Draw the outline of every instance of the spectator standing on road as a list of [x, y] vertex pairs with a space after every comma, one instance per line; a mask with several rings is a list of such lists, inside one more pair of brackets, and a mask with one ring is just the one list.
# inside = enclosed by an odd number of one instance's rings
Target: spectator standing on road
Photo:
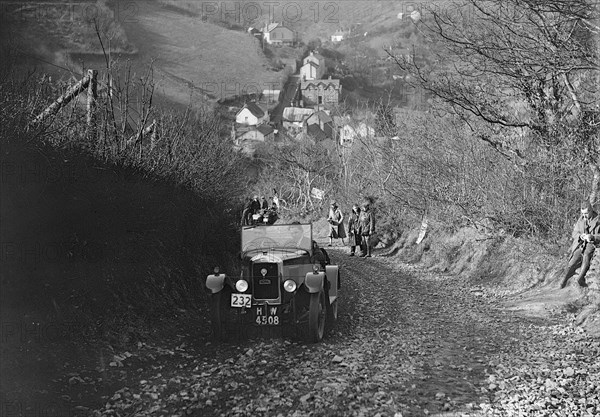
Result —
[[375, 219], [370, 206], [371, 206], [370, 201], [365, 200], [362, 206], [358, 222], [359, 226], [358, 228], [359, 234], [362, 238], [361, 243], [361, 257], [371, 257], [372, 255], [371, 238], [375, 232]]
[[595, 244], [600, 242], [600, 218], [588, 201], [582, 201], [580, 208], [580, 216], [574, 225], [572, 234], [573, 242], [569, 250], [570, 256], [567, 267], [566, 266], [560, 288], [565, 288], [569, 280], [580, 266], [581, 268], [577, 281], [581, 287], [587, 287], [585, 280], [585, 276], [589, 268], [595, 249]]
[[345, 229], [343, 223], [344, 217], [336, 202], [334, 200], [331, 204], [327, 220], [330, 225], [329, 242], [328, 246], [332, 246], [333, 241], [334, 237], [335, 239], [342, 238], [342, 244], [345, 245], [344, 239], [346, 235]]
[[360, 246], [361, 240], [362, 238], [359, 232], [359, 227], [360, 207], [356, 204], [354, 204], [348, 222], [348, 235], [350, 250], [349, 256], [354, 256], [355, 252], [356, 246]]

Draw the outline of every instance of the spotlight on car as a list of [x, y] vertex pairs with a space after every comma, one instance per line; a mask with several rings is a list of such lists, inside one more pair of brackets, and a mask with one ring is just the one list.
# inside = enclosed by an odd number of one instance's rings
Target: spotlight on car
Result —
[[316, 274], [317, 273], [320, 271], [320, 265], [318, 264], [313, 264], [312, 268], [314, 273]]
[[235, 284], [235, 286], [237, 290], [238, 291], [243, 293], [243, 292], [247, 291], [248, 287], [249, 286], [247, 281], [242, 279], [239, 279]]
[[285, 291], [290, 293], [295, 291], [297, 287], [296, 281], [289, 279], [285, 281], [283, 285]]

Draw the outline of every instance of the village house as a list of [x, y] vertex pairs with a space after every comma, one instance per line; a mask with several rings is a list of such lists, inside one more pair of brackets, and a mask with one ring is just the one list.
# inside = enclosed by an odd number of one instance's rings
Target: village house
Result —
[[261, 38], [263, 34], [262, 33], [260, 30], [252, 27], [249, 27], [247, 31], [251, 35], [258, 38]]
[[310, 60], [300, 68], [300, 80], [313, 80], [320, 79], [324, 75], [325, 69], [324, 67], [311, 61]]
[[253, 126], [259, 125], [268, 121], [268, 111], [262, 108], [254, 102], [250, 102], [245, 104], [236, 114], [236, 123]]
[[375, 129], [364, 122], [363, 121], [359, 122], [354, 121], [348, 117], [339, 117], [335, 116], [334, 121], [335, 131], [339, 144], [343, 146], [351, 146], [358, 138], [363, 139], [373, 139], [375, 136]]
[[264, 26], [263, 35], [264, 41], [268, 43], [268, 44], [281, 46], [282, 45], [295, 45], [297, 38], [296, 33], [287, 27], [280, 23], [270, 23]]
[[307, 130], [310, 130], [311, 126], [315, 125], [319, 127], [319, 128], [327, 138], [334, 138], [333, 120], [329, 114], [322, 110], [320, 110], [313, 113], [306, 121], [307, 126]]
[[281, 92], [281, 90], [277, 89], [266, 89], [262, 91], [261, 98], [262, 102], [264, 102], [268, 104], [277, 103], [279, 100]]
[[287, 107], [283, 109], [282, 122], [283, 128], [287, 130], [291, 135], [295, 135], [306, 130], [306, 126], [305, 122], [314, 112], [314, 110], [309, 108]]
[[312, 62], [325, 68], [325, 58], [320, 54], [313, 51], [311, 51], [308, 56], [306, 56], [303, 60], [303, 65], [305, 65], [309, 62]]
[[240, 151], [250, 157], [254, 156], [257, 146], [262, 143], [274, 142], [274, 129], [266, 123], [259, 126], [237, 126], [233, 125], [232, 128], [231, 135], [234, 142], [234, 149]]
[[332, 79], [329, 76], [329, 79], [307, 80], [301, 80], [300, 92], [302, 103], [304, 107], [327, 105], [334, 105], [339, 103], [339, 98], [342, 88], [338, 79]]
[[331, 37], [331, 42], [340, 42], [344, 39], [345, 35], [345, 34], [343, 31], [339, 30], [332, 34]]
[[324, 131], [320, 128], [318, 124], [309, 124], [307, 128], [307, 134], [316, 141], [318, 142], [326, 140], [328, 138]]

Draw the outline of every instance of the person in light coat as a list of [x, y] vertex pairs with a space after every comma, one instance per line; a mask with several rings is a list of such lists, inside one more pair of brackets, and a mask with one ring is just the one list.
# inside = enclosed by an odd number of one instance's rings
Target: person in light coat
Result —
[[345, 245], [344, 239], [346, 236], [345, 228], [343, 223], [344, 217], [336, 202], [334, 200], [331, 204], [327, 220], [330, 225], [329, 240], [328, 246], [332, 246], [333, 241], [334, 237], [335, 239], [342, 238], [342, 244]]

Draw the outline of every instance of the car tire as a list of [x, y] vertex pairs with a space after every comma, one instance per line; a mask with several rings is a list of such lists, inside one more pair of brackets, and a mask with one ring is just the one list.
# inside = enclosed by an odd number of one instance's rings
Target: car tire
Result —
[[321, 291], [318, 293], [312, 293], [310, 296], [308, 330], [308, 334], [307, 341], [313, 343], [320, 342], [323, 338], [325, 330], [327, 311], [325, 296], [325, 292]]

